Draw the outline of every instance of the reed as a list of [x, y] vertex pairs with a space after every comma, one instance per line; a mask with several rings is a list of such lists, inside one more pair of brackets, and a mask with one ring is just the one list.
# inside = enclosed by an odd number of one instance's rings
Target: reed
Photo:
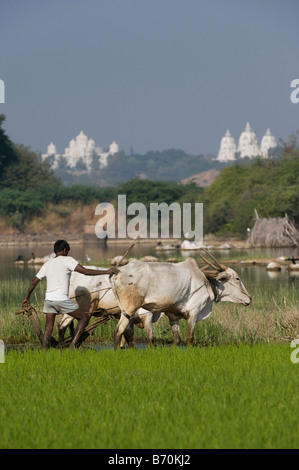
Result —
[[[28, 281], [21, 278], [8, 278], [8, 279], [0, 281], [0, 290], [1, 294], [0, 307], [0, 338], [6, 343], [15, 343], [31, 341], [36, 341], [36, 337], [27, 319], [25, 318], [16, 318], [15, 311], [19, 310], [28, 288]], [[40, 302], [44, 294], [43, 286], [40, 283], [37, 287], [35, 292], [32, 297], [32, 303]]]

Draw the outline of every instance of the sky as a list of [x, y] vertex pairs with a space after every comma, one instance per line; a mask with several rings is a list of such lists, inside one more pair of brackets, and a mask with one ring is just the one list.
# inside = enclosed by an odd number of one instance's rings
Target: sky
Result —
[[13, 141], [30, 147], [34, 151], [45, 153], [51, 140], [56, 145], [58, 153], [63, 153], [70, 140], [83, 130], [86, 135], [93, 138], [97, 146], [107, 148], [114, 139], [121, 150], [143, 154], [150, 150], [181, 149], [193, 155], [218, 153], [221, 138], [228, 128], [237, 141], [248, 120], [260, 141], [268, 127], [277, 139], [287, 140], [290, 134], [299, 129], [299, 105], [291, 102], [291, 81], [299, 77], [299, 0], [46, 0], [0, 0], [0, 78], [5, 83], [5, 103], [0, 103], [0, 112], [6, 115], [4, 129]]

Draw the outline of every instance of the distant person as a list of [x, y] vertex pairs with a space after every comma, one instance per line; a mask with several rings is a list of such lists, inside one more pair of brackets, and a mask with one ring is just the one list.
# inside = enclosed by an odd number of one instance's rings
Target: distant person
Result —
[[83, 332], [89, 321], [89, 315], [81, 310], [78, 305], [71, 301], [69, 297], [69, 288], [71, 272], [76, 271], [84, 275], [92, 276], [108, 274], [118, 274], [118, 269], [113, 267], [107, 270], [102, 270], [88, 269], [79, 264], [76, 260], [68, 255], [70, 248], [69, 244], [64, 240], [57, 240], [54, 245], [54, 249], [55, 257], [45, 263], [38, 272], [32, 282], [22, 303], [23, 308], [29, 304], [29, 298], [39, 281], [46, 277], [47, 281], [47, 287], [43, 311], [46, 315], [46, 324], [45, 331], [42, 338], [42, 344], [45, 349], [49, 348], [56, 315], [61, 313], [65, 313], [77, 319], [78, 323], [70, 347], [75, 348], [78, 343]]

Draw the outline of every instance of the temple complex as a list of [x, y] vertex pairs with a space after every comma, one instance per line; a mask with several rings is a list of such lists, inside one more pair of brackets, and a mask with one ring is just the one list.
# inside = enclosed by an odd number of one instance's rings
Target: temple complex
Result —
[[248, 121], [244, 130], [240, 135], [237, 148], [234, 139], [228, 130], [221, 140], [217, 160], [221, 162], [227, 162], [235, 160], [238, 158], [253, 158], [260, 155], [263, 158], [268, 158], [268, 150], [277, 146], [275, 138], [268, 129], [261, 141], [260, 147], [255, 133], [251, 128], [251, 127]]
[[75, 139], [71, 139], [68, 146], [65, 150], [64, 154], [58, 154], [56, 150], [56, 146], [51, 142], [47, 149], [47, 153], [42, 155], [42, 160], [49, 159], [50, 167], [55, 170], [61, 162], [65, 162], [68, 167], [75, 170], [77, 166], [81, 162], [81, 169], [85, 168], [89, 173], [92, 169], [94, 160], [98, 163], [99, 168], [103, 168], [108, 164], [107, 160], [110, 155], [113, 155], [119, 151], [118, 145], [114, 142], [109, 146], [109, 150], [105, 151], [100, 147], [97, 147], [93, 139], [86, 136], [82, 129]]

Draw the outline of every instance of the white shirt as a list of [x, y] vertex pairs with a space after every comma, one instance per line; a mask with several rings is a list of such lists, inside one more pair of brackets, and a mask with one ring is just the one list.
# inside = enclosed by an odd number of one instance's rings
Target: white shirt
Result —
[[40, 280], [46, 277], [47, 281], [46, 300], [55, 301], [69, 300], [69, 288], [71, 272], [74, 271], [78, 263], [75, 259], [69, 256], [58, 256], [48, 261], [44, 264], [36, 275]]

